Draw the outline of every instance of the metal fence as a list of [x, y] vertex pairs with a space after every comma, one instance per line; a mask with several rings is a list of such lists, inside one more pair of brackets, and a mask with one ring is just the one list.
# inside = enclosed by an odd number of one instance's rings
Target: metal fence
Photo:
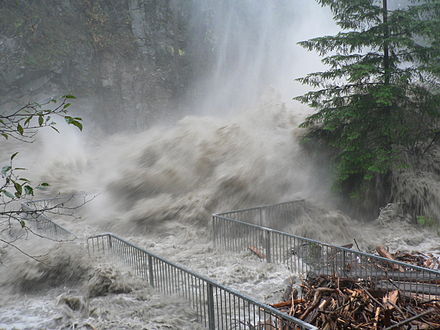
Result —
[[359, 278], [371, 281], [374, 286], [380, 289], [389, 290], [398, 289], [405, 292], [439, 296], [440, 292], [440, 271], [424, 268], [366, 253], [360, 252], [347, 248], [337, 246], [279, 231], [263, 224], [276, 224], [279, 218], [281, 223], [293, 222], [298, 211], [293, 208], [304, 207], [303, 201], [297, 201], [286, 203], [234, 211], [213, 215], [213, 221], [214, 245], [218, 247], [239, 252], [245, 249], [251, 249], [259, 252], [260, 256], [269, 262], [286, 264], [291, 270], [302, 274], [329, 275], [342, 277]]
[[186, 268], [171, 262], [131, 243], [111, 233], [105, 233], [88, 238], [88, 246], [89, 254], [102, 255], [107, 258], [116, 257], [132, 267], [136, 274], [146, 279], [147, 283], [162, 293], [181, 296], [190, 302], [191, 307], [196, 311], [198, 319], [204, 326], [210, 329], [258, 329], [262, 330], [275, 329], [318, 329], [307, 323], [283, 313], [267, 305], [260, 303], [249, 297], [195, 273]]
[[29, 201], [20, 205], [23, 211], [22, 218], [24, 221], [26, 226], [36, 233], [45, 237], [58, 241], [73, 240], [77, 238], [73, 233], [52, 221], [52, 220], [45, 215], [43, 210], [48, 208], [48, 203], [52, 203], [55, 206], [49, 206], [49, 210], [52, 207], [56, 208], [57, 204], [61, 202], [66, 199], [56, 198], [55, 199], [45, 200]]

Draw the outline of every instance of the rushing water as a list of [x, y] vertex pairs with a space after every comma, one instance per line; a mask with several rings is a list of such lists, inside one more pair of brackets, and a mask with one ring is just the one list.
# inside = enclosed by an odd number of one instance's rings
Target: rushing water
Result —
[[[156, 127], [142, 133], [110, 137], [102, 142], [82, 147], [78, 141], [80, 152], [61, 157], [61, 153], [52, 148], [38, 170], [40, 178], [53, 184], [53, 191], [70, 192], [87, 191], [98, 196], [83, 208], [79, 219], [55, 219], [59, 223], [77, 234], [81, 240], [88, 235], [105, 231], [112, 231], [149, 250], [265, 302], [273, 302], [279, 300], [291, 274], [284, 266], [263, 263], [248, 251], [237, 254], [225, 254], [212, 248], [209, 233], [210, 213], [297, 198], [306, 198], [312, 206], [306, 214], [284, 229], [301, 235], [339, 244], [352, 243], [354, 238], [364, 250], [383, 243], [393, 248], [421, 249], [434, 251], [439, 248], [436, 234], [421, 230], [402, 221], [398, 222], [393, 214], [383, 215], [380, 223], [361, 224], [337, 211], [330, 211], [330, 195], [324, 173], [321, 178], [316, 168], [301, 151], [296, 138], [299, 132], [295, 128], [301, 117], [281, 104], [268, 103], [230, 118], [200, 117], [188, 117], [169, 127]], [[89, 325], [99, 328], [146, 328], [150, 329], [183, 328], [192, 329], [197, 327], [193, 312], [178, 300], [157, 294], [146, 288], [125, 272], [124, 281], [132, 282], [133, 291], [126, 293], [111, 293], [103, 297], [89, 298], [87, 293], [91, 285], [90, 277], [106, 265], [95, 265], [86, 259], [75, 244], [53, 249], [50, 243], [33, 238], [21, 245], [27, 250], [36, 253], [35, 244], [39, 245], [42, 253], [49, 251], [47, 258], [53, 268], [48, 269], [31, 261], [18, 258], [10, 251], [3, 267], [3, 288], [11, 293], [3, 296], [0, 326], [7, 328], [68, 328], [75, 324], [86, 330]], [[80, 299], [85, 308], [73, 310], [63, 301], [63, 297]]]
[[[286, 230], [328, 242], [346, 244], [356, 240], [364, 250], [385, 243], [393, 248], [423, 248], [434, 250], [439, 248], [435, 234], [420, 230], [407, 223], [396, 224], [392, 215], [374, 224], [361, 224], [337, 211], [331, 210], [330, 174], [326, 172], [325, 156], [320, 164], [311, 161], [299, 145], [301, 130], [297, 128], [307, 110], [290, 101], [291, 97], [301, 92], [301, 87], [292, 83], [293, 78], [315, 69], [319, 64], [316, 57], [307, 54], [295, 45], [297, 41], [331, 31], [334, 27], [330, 22], [328, 12], [319, 8], [311, 0], [285, 1], [201, 1], [194, 1], [193, 28], [200, 29], [202, 13], [208, 9], [214, 12], [211, 29], [217, 44], [212, 71], [206, 73], [194, 84], [192, 92], [199, 97], [191, 102], [193, 114], [171, 123], [156, 126], [141, 133], [123, 133], [99, 139], [86, 138], [64, 127], [61, 137], [45, 131], [31, 148], [22, 147], [28, 159], [21, 159], [31, 170], [33, 179], [51, 182], [52, 191], [66, 193], [85, 192], [96, 194], [96, 198], [81, 209], [79, 219], [54, 219], [82, 238], [103, 231], [113, 231], [141, 246], [265, 302], [278, 301], [291, 273], [283, 266], [263, 263], [249, 252], [233, 255], [213, 250], [209, 237], [209, 222], [211, 213], [243, 207], [304, 198], [316, 207]], [[2, 289], [10, 294], [1, 297], [0, 328], [92, 328], [196, 329], [195, 315], [182, 301], [158, 295], [127, 273], [119, 274], [109, 265], [92, 264], [77, 244], [54, 248], [51, 243], [33, 239], [22, 243], [23, 248], [34, 253], [47, 253], [46, 260], [52, 266], [49, 270], [8, 250], [2, 270]], [[94, 276], [101, 271], [109, 272], [115, 281], [130, 288], [130, 292], [109, 294], [102, 297], [89, 297]], [[67, 298], [79, 301], [79, 309], [68, 308]], [[5, 158], [11, 150], [1, 149]]]

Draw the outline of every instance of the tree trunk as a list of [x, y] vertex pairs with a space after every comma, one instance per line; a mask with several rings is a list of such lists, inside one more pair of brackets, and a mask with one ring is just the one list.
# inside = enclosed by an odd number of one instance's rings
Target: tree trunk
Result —
[[384, 50], [383, 48], [384, 55], [383, 59], [384, 73], [384, 83], [385, 85], [389, 85], [390, 81], [390, 69], [389, 48], [389, 41], [390, 33], [388, 25], [388, 10], [387, 1], [389, 0], [383, 0], [383, 13], [384, 35]]

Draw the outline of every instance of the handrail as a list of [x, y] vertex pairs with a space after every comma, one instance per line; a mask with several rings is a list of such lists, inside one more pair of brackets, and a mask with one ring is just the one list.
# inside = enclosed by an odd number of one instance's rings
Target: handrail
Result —
[[[317, 329], [316, 327], [296, 318], [292, 317], [235, 290], [218, 283], [202, 275], [196, 273], [183, 266], [177, 264], [144, 249], [112, 233], [104, 233], [87, 238], [88, 253], [101, 252], [112, 252], [121, 256], [124, 261], [134, 267], [138, 274], [142, 275], [148, 279], [150, 285], [166, 293], [172, 293], [183, 296], [189, 299], [193, 306], [198, 312], [198, 316], [203, 323], [211, 329], [228, 328], [237, 322], [251, 326], [266, 325], [272, 324], [278, 327], [286, 327], [292, 329], [299, 327], [303, 329]], [[185, 294], [189, 289], [193, 293], [189, 295]]]
[[212, 216], [220, 219], [237, 223], [247, 226], [252, 227], [257, 229], [275, 233], [289, 237], [298, 238], [309, 243], [323, 246], [335, 249], [352, 253], [381, 261], [388, 263], [395, 264], [411, 268], [417, 270], [424, 271], [440, 275], [440, 270], [436, 270], [418, 266], [406, 263], [396, 260], [386, 258], [369, 253], [361, 251], [356, 251], [352, 249], [323, 242], [308, 238], [299, 236], [274, 229], [268, 227], [257, 225], [239, 220], [232, 219], [216, 214]]
[[288, 268], [301, 274], [310, 275], [327, 275], [343, 277], [360, 278], [371, 281], [376, 287], [386, 290], [398, 289], [406, 292], [440, 296], [440, 270], [431, 269], [351, 249], [284, 232], [270, 226], [276, 226], [280, 220], [284, 223], [294, 222], [297, 210], [288, 207], [296, 205], [298, 201], [275, 204], [267, 206], [213, 214], [212, 219], [212, 227], [215, 246], [238, 252], [249, 248], [253, 250], [258, 249], [261, 253], [260, 257], [268, 262], [287, 264]]
[[78, 237], [70, 231], [52, 221], [52, 220], [37, 210], [29, 206], [27, 201], [27, 203], [21, 203], [21, 208], [27, 213], [24, 220], [31, 224], [32, 229], [36, 231], [49, 238], [56, 240], [73, 240]]
[[218, 216], [223, 216], [232, 213], [237, 213], [247, 211], [251, 211], [269, 208], [270, 207], [274, 207], [286, 205], [296, 203], [305, 202], [305, 199], [298, 199], [298, 200], [282, 202], [274, 204], [266, 204], [259, 206], [248, 208], [236, 209], [229, 211], [228, 211], [217, 213], [212, 214]]

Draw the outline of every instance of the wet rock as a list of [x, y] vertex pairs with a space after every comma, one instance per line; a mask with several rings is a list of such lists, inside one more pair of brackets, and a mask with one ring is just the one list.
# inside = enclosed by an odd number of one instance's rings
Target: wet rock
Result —
[[[184, 49], [191, 36], [186, 31], [190, 5], [185, 2], [172, 4], [168, 1], [121, 0], [89, 1], [63, 0], [50, 6], [35, 2], [16, 3], [10, 2], [1, 6], [0, 13], [0, 105], [14, 107], [15, 103], [24, 104], [29, 100], [38, 101], [50, 95], [60, 95], [69, 91], [88, 104], [83, 106], [82, 110], [88, 118], [102, 124], [103, 128], [113, 132], [115, 127], [128, 128], [138, 127], [138, 123], [148, 124], [156, 117], [160, 117], [165, 109], [177, 109], [178, 105], [173, 99], [187, 86], [192, 74], [189, 60], [190, 52]], [[112, 119], [109, 126], [104, 118]]]

